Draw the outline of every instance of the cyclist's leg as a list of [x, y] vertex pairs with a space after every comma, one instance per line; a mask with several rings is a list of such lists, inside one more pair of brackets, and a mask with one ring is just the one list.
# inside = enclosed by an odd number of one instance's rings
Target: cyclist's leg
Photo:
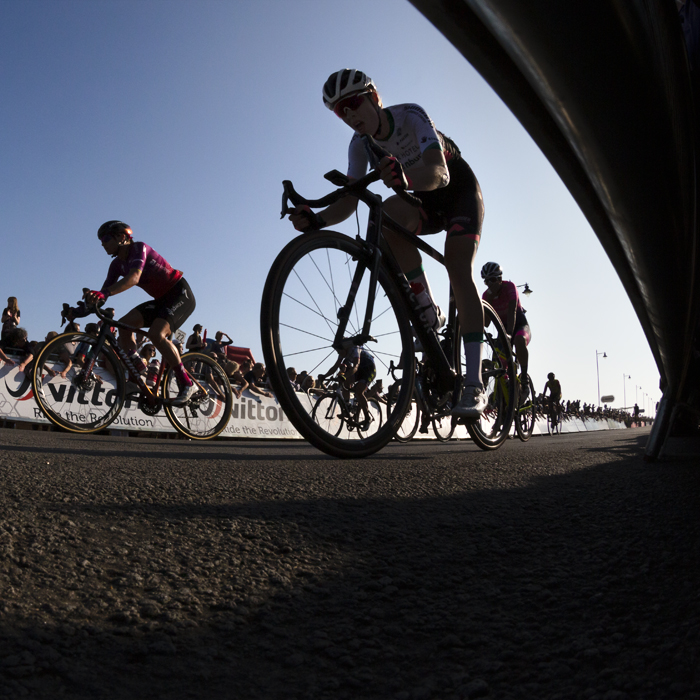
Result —
[[173, 343], [167, 337], [180, 327], [194, 311], [196, 303], [193, 293], [185, 279], [181, 278], [172, 290], [156, 301], [155, 317], [151, 323], [148, 332], [149, 338], [161, 353], [164, 359], [173, 369], [180, 385], [181, 391], [177, 398], [178, 402], [186, 401], [193, 392], [193, 383], [186, 371], [179, 354]]
[[513, 343], [515, 352], [520, 368], [521, 376], [526, 377], [528, 373], [529, 356], [528, 345], [530, 341], [530, 333], [529, 326], [523, 326], [515, 331], [513, 338]]
[[[147, 369], [146, 362], [138, 355], [136, 341], [133, 332], [119, 327], [118, 342], [121, 348], [126, 351], [128, 357], [136, 370], [136, 374], [144, 374]], [[143, 308], [149, 303], [147, 302], [133, 309], [124, 316], [119, 321], [133, 327], [143, 327], [149, 323], [149, 311]], [[130, 380], [136, 381], [137, 377], [132, 375], [131, 369], [129, 372]]]
[[[422, 264], [422, 257], [418, 249], [408, 241], [389, 230], [384, 229], [384, 236], [389, 244], [419, 303], [427, 315], [427, 322], [437, 328], [444, 324], [444, 318], [435, 303], [430, 285]], [[412, 206], [396, 196], [392, 196], [384, 203], [384, 209], [387, 214], [408, 230], [418, 235], [423, 234], [423, 210]], [[433, 229], [428, 233], [435, 233]]]

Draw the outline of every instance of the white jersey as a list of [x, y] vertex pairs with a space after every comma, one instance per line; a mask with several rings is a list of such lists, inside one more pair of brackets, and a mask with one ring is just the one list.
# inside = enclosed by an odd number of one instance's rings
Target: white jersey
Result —
[[[405, 170], [419, 164], [425, 151], [434, 148], [443, 151], [446, 163], [459, 155], [459, 150], [453, 142], [438, 131], [427, 113], [417, 104], [408, 103], [385, 108], [384, 112], [389, 120], [390, 132], [386, 139], [376, 139], [377, 143], [382, 146], [398, 159]], [[377, 163], [373, 154], [368, 154], [359, 134], [355, 134], [350, 142], [348, 176], [357, 180], [366, 174], [369, 166], [376, 167]]]

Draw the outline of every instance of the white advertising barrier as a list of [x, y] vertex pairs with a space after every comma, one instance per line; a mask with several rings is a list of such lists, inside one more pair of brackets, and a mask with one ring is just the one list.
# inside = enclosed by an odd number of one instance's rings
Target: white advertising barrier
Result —
[[[239, 400], [234, 397], [231, 419], [221, 435], [231, 437], [286, 438], [300, 439], [300, 435], [291, 424], [275, 399], [258, 396], [246, 391]], [[49, 423], [35, 402], [29, 377], [5, 363], [0, 369], [0, 417], [6, 420], [45, 424]], [[163, 412], [150, 417], [138, 409], [137, 402], [128, 398], [119, 416], [109, 427], [116, 430], [151, 432], [176, 432]], [[99, 391], [85, 397], [72, 391], [58, 377], [47, 381], [45, 389], [54, 393], [66, 406], [65, 410], [70, 412], [72, 403], [101, 402], [109, 399], [110, 384], [106, 382], [99, 386]], [[310, 400], [304, 395], [305, 400]]]
[[[270, 399], [245, 391], [239, 400], [234, 397], [231, 419], [221, 435], [225, 437], [288, 439], [302, 439], [275, 399]], [[17, 367], [4, 364], [0, 369], [0, 418], [13, 421], [48, 424], [47, 420], [36, 404], [29, 377], [18, 371]], [[122, 411], [109, 428], [116, 430], [163, 433], [176, 431], [162, 412], [155, 416], [145, 415], [138, 407], [136, 401], [127, 400]], [[70, 410], [72, 402], [108, 401], [110, 387], [103, 384], [98, 391], [86, 397], [55, 381], [50, 381], [46, 389], [65, 396], [66, 410]], [[563, 423], [566, 432], [616, 429], [625, 428], [624, 424], [611, 420], [597, 421], [593, 419], [573, 419]], [[299, 393], [299, 397], [308, 407], [310, 413], [313, 409], [318, 397]], [[532, 433], [547, 435], [547, 421], [539, 418]], [[470, 439], [465, 426], [458, 426], [453, 436], [458, 439]], [[417, 439], [435, 439], [431, 425], [427, 434], [415, 433]], [[347, 431], [343, 430], [341, 436], [347, 436]], [[383, 403], [380, 408], [385, 411]]]

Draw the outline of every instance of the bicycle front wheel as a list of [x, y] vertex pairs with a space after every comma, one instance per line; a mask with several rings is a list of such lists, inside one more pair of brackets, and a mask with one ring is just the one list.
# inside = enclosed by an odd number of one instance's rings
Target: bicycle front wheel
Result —
[[[487, 405], [480, 419], [466, 422], [468, 431], [473, 440], [481, 449], [490, 450], [499, 448], [507, 438], [512, 424], [517, 399], [515, 366], [510, 342], [500, 318], [489, 304], [484, 302], [485, 339], [482, 358], [482, 381], [487, 399]], [[461, 363], [463, 367], [465, 361], [463, 348], [461, 348]]]
[[363, 414], [360, 410], [358, 413], [359, 423], [358, 432], [361, 438], [366, 440], [366, 439], [380, 431], [383, 421], [383, 416], [381, 406], [376, 400], [372, 399], [368, 401], [368, 408], [370, 419], [369, 423], [364, 427], [361, 419]]
[[421, 411], [416, 401], [413, 401], [410, 405], [408, 411], [399, 427], [394, 435], [394, 439], [402, 443], [409, 442], [415, 435], [418, 429], [421, 418]]
[[120, 413], [125, 399], [125, 375], [118, 357], [109, 345], [105, 344], [97, 354], [97, 338], [81, 333], [66, 333], [56, 337], [45, 344], [35, 362], [32, 378], [34, 396], [37, 404], [47, 418], [56, 426], [77, 433], [93, 433], [108, 427]]
[[[401, 424], [410, 404], [413, 391], [414, 353], [410, 321], [397, 286], [383, 265], [379, 267], [377, 284], [372, 297], [370, 289], [370, 268], [372, 258], [363, 244], [339, 233], [320, 231], [300, 235], [288, 244], [273, 263], [265, 284], [261, 308], [261, 340], [269, 378], [278, 400], [286, 414], [300, 434], [324, 452], [342, 458], [368, 456], [385, 446]], [[365, 345], [375, 358], [377, 379], [383, 379], [386, 386], [394, 381], [389, 370], [390, 362], [405, 368], [395, 371], [396, 379], [402, 379], [396, 400], [390, 407], [379, 426], [366, 431], [344, 430], [336, 436], [335, 428], [318, 422], [313, 414], [314, 404], [295, 392], [288, 378], [287, 369], [294, 367], [298, 372], [305, 370], [312, 375], [328, 373], [338, 356], [332, 346], [341, 322], [345, 327], [343, 337], [350, 338], [362, 333], [369, 302], [373, 304], [369, 332], [373, 338]]]
[[433, 416], [432, 421], [432, 427], [436, 438], [442, 442], [448, 442], [452, 437], [456, 427], [456, 420], [450, 415], [444, 415], [442, 416]]
[[180, 390], [175, 370], [170, 366], [163, 377], [161, 390], [166, 402], [164, 406], [167, 417], [175, 429], [182, 434], [192, 439], [203, 440], [212, 438], [218, 435], [226, 428], [231, 414], [233, 403], [232, 392], [228, 378], [222, 368], [213, 358], [199, 352], [191, 352], [183, 355], [181, 359], [186, 371], [197, 386], [197, 391], [184, 406], [175, 406], [168, 404], [167, 400], [175, 398]]
[[532, 435], [536, 419], [534, 401], [535, 396], [533, 382], [528, 374], [527, 379], [529, 391], [528, 397], [523, 403], [519, 403], [515, 413], [515, 425], [517, 434], [521, 441], [526, 442]]

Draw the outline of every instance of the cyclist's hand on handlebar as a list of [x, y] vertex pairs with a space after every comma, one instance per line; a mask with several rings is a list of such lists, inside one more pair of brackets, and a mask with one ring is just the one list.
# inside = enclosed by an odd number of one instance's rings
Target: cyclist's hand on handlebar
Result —
[[108, 295], [105, 295], [102, 291], [91, 290], [85, 294], [85, 301], [89, 304], [97, 304], [105, 301]]
[[297, 231], [309, 231], [318, 230], [324, 227], [325, 223], [321, 217], [315, 214], [308, 206], [304, 205], [295, 207], [289, 218]]
[[384, 156], [379, 163], [379, 167], [383, 183], [390, 188], [398, 188], [406, 190], [411, 188], [411, 184], [405, 173], [401, 164], [394, 156]]

